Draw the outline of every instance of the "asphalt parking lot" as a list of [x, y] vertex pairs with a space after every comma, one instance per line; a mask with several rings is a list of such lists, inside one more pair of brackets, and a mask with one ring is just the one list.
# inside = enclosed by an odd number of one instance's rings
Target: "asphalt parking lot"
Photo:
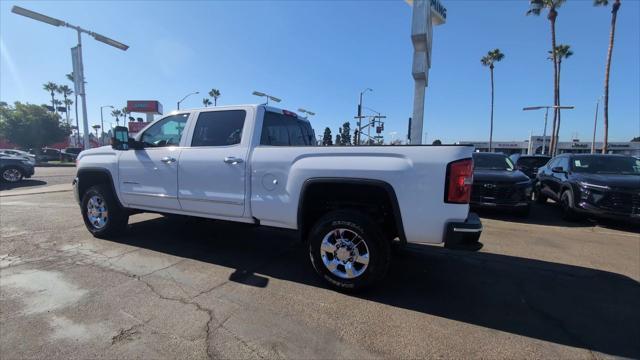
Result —
[[588, 222], [572, 224], [561, 221], [554, 206], [535, 206], [528, 220], [495, 213], [483, 214], [485, 229], [481, 239], [485, 246], [479, 253], [451, 252], [438, 247], [412, 246], [396, 254], [386, 281], [374, 290], [353, 297], [330, 290], [313, 274], [305, 249], [290, 232], [215, 221], [170, 218], [149, 214], [133, 215], [127, 235], [113, 241], [93, 239], [86, 230], [70, 191], [0, 197], [0, 358], [316, 358], [588, 358], [617, 357], [640, 358], [640, 234], [636, 228]]

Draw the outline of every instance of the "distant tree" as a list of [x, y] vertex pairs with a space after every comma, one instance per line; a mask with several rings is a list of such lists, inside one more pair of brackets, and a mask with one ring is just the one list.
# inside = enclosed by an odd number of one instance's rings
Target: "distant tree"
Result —
[[326, 127], [324, 131], [323, 138], [323, 145], [326, 146], [332, 146], [333, 144], [331, 131], [329, 127]]
[[437, 139], [433, 141], [432, 144], [433, 145], [442, 145], [442, 144], [441, 140]]
[[356, 127], [356, 129], [354, 129], [353, 141], [353, 145], [360, 145], [357, 143], [360, 136], [359, 135], [359, 131]]
[[217, 99], [221, 96], [221, 92], [217, 89], [210, 89], [212, 90], [208, 93], [210, 97], [214, 99], [214, 106], [217, 106]]
[[94, 129], [96, 138], [98, 138], [98, 130], [102, 127], [98, 124], [94, 125], [91, 127]]
[[208, 98], [203, 98], [202, 102], [205, 107], [207, 107], [212, 104], [211, 100]]
[[[607, 153], [608, 147], [608, 132], [609, 124], [608, 111], [609, 89], [610, 72], [612, 55], [614, 44], [615, 33], [616, 27], [617, 13], [621, 5], [621, 0], [615, 0], [613, 3], [611, 13], [611, 20], [608, 51], [605, 72], [604, 97], [603, 104], [604, 134], [602, 153]], [[608, 0], [594, 0], [594, 6], [607, 6], [609, 2]]]
[[70, 134], [70, 130], [69, 126], [61, 122], [59, 115], [49, 112], [42, 106], [31, 104], [23, 104], [17, 101], [13, 107], [9, 106], [0, 106], [0, 135], [15, 144], [23, 148], [30, 148], [39, 149], [47, 145], [62, 141]]
[[[556, 49], [556, 21], [558, 14], [557, 9], [567, 0], [530, 0], [530, 7], [526, 14], [539, 16], [544, 8], [548, 9], [547, 18], [550, 22], [551, 30], [551, 40], [552, 44], [551, 49]], [[553, 52], [554, 78], [554, 105], [559, 105], [558, 94], [559, 90], [558, 79], [558, 64], [555, 51]], [[555, 130], [557, 125], [557, 119], [559, 110], [554, 108], [553, 129], [552, 134], [555, 134]], [[556, 139], [552, 136], [550, 145], [551, 149], [550, 154], [554, 155], [555, 151]]]
[[116, 123], [119, 127], [119, 117], [122, 116], [122, 111], [118, 109], [115, 109], [111, 111], [111, 116], [115, 117], [116, 121]]
[[632, 140], [631, 138], [631, 142], [640, 142], [640, 136], [636, 136], [638, 137], [634, 137]]
[[48, 82], [43, 85], [43, 89], [51, 94], [51, 104], [53, 108], [53, 112], [57, 112], [55, 110], [56, 105], [55, 104], [55, 94], [58, 90], [58, 85], [52, 82]]
[[488, 52], [486, 56], [482, 57], [481, 62], [483, 66], [488, 66], [490, 70], [491, 88], [491, 105], [490, 126], [489, 151], [493, 151], [492, 150], [493, 118], [494, 112], [494, 64], [500, 61], [504, 58], [504, 54], [498, 49], [495, 49]]
[[342, 125], [340, 136], [341, 134], [341, 144], [344, 145], [351, 145], [350, 122], [346, 122]]
[[340, 134], [336, 134], [335, 139], [335, 145], [342, 145], [341, 138]]

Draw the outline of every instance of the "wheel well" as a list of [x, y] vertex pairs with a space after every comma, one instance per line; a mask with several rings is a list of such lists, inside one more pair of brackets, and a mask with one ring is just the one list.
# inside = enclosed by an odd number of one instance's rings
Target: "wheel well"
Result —
[[111, 176], [108, 171], [95, 169], [88, 170], [82, 170], [78, 172], [78, 194], [81, 200], [86, 191], [91, 187], [95, 185], [105, 185], [109, 187], [113, 192], [114, 196], [117, 198], [114, 188], [113, 182]]
[[317, 220], [328, 212], [340, 209], [351, 209], [359, 211], [371, 217], [377, 224], [381, 225], [382, 229], [389, 240], [399, 237], [401, 241], [406, 242], [400, 212], [394, 190], [389, 184], [381, 181], [347, 179], [323, 180], [308, 180], [304, 185], [302, 190], [298, 214], [298, 223], [302, 238], [306, 239], [308, 233]]

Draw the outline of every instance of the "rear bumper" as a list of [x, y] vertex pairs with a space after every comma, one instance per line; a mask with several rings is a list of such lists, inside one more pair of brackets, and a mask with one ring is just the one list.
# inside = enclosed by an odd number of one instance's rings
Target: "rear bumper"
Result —
[[451, 222], [447, 224], [444, 242], [445, 248], [459, 250], [478, 251], [484, 246], [479, 240], [483, 227], [479, 217], [474, 213], [470, 213], [464, 222]]

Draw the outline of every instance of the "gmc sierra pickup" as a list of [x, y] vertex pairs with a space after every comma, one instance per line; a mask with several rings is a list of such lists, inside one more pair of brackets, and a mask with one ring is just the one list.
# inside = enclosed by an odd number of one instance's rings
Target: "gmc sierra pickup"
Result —
[[83, 151], [78, 157], [74, 190], [87, 228], [95, 237], [104, 238], [115, 236], [126, 228], [129, 215], [138, 212], [187, 215], [297, 230], [308, 246], [311, 262], [315, 270], [334, 287], [342, 289], [359, 289], [372, 285], [384, 276], [389, 266], [391, 243], [445, 244], [447, 248], [477, 250], [482, 246], [478, 241], [482, 228], [479, 218], [468, 210], [472, 180], [472, 146], [344, 146], [318, 147], [310, 122], [292, 112], [263, 105], [242, 105], [200, 109], [175, 112], [150, 124], [131, 139], [125, 126], [115, 129], [112, 145]]

